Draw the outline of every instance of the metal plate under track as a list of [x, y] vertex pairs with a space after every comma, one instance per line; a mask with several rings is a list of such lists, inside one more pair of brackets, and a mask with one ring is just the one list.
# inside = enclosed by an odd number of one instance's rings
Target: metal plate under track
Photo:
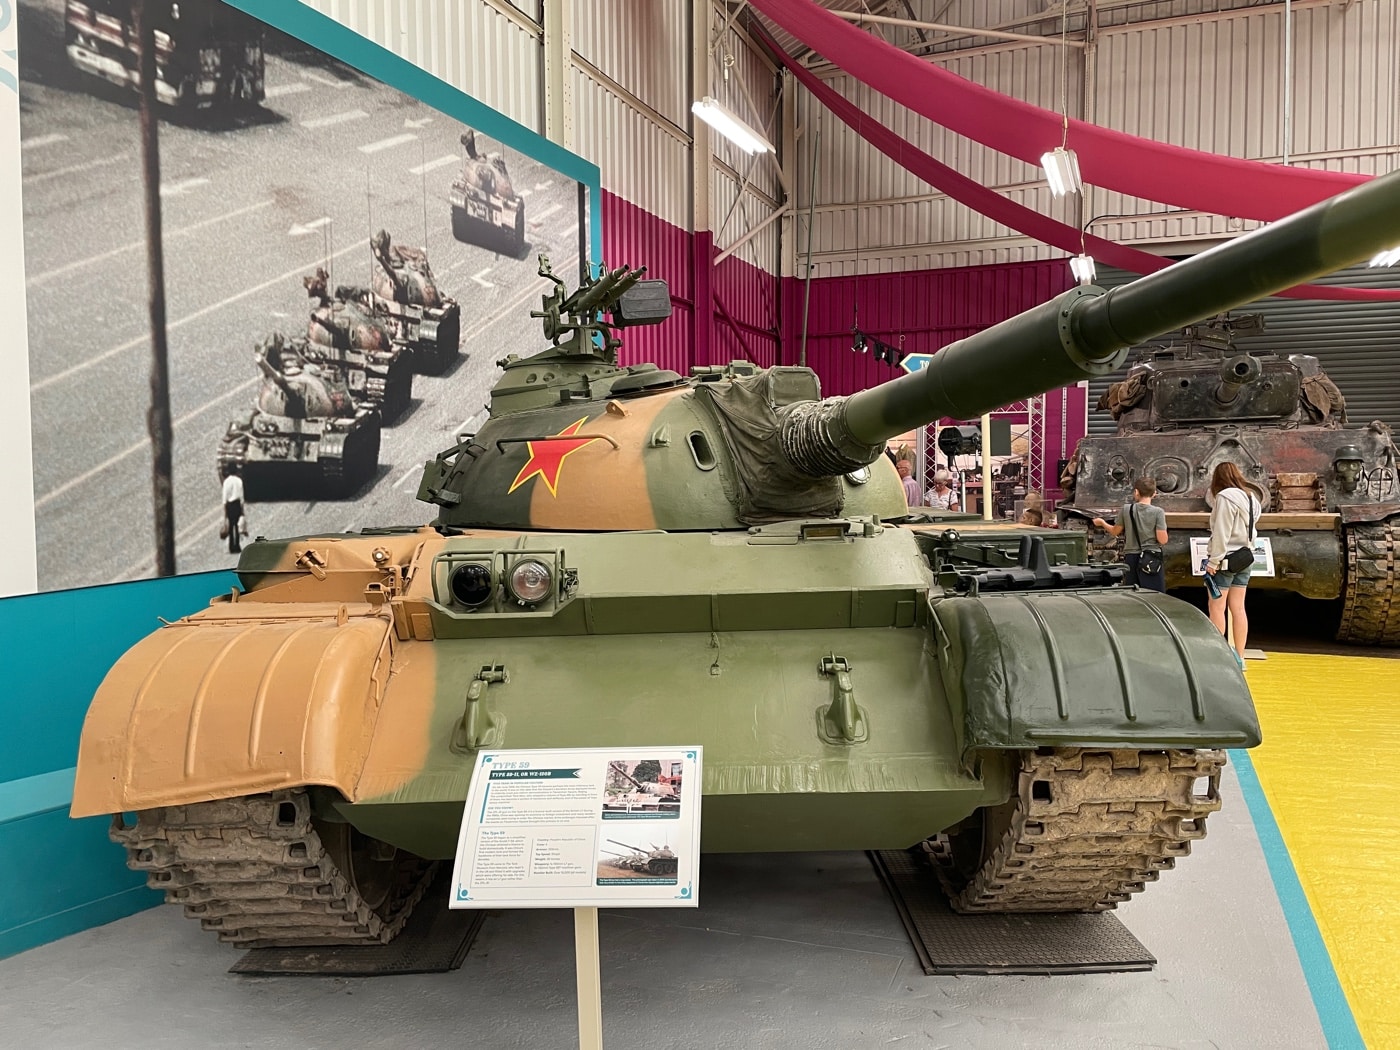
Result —
[[346, 945], [256, 948], [248, 951], [228, 972], [247, 975], [278, 976], [324, 976], [365, 977], [448, 972], [461, 966], [486, 917], [484, 909], [450, 910], [447, 905], [451, 866], [444, 866], [397, 937], [384, 945]]
[[1110, 913], [1002, 913], [960, 914], [952, 912], [935, 873], [918, 853], [903, 851], [881, 851], [868, 853], [879, 877], [890, 894], [926, 975], [975, 975], [1008, 974], [1042, 975], [1151, 970], [1156, 958]]

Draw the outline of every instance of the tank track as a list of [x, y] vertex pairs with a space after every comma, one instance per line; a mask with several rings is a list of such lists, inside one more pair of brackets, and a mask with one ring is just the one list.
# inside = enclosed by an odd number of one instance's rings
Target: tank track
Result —
[[[968, 878], [957, 875], [951, 841], [944, 835], [925, 844], [954, 909], [960, 912], [1036, 912], [1101, 911], [1114, 908], [1190, 853], [1190, 841], [1205, 837], [1205, 817], [1221, 807], [1217, 782], [1227, 758], [1222, 750], [1155, 750], [1044, 749], [1024, 754], [1013, 800], [995, 812], [989, 826], [995, 837], [984, 846], [982, 862]], [[1207, 780], [1205, 794], [1195, 794], [1197, 782]]]
[[110, 837], [127, 848], [129, 868], [148, 872], [148, 886], [165, 892], [167, 902], [183, 905], [186, 914], [225, 941], [241, 948], [308, 945], [362, 945], [387, 943], [397, 935], [436, 874], [437, 864], [403, 852], [396, 855], [392, 881], [384, 900], [375, 908], [364, 899], [327, 850], [311, 820], [311, 806], [305, 790], [294, 790], [141, 811], [135, 824], [128, 827], [120, 815], [114, 818]]
[[1396, 531], [1400, 521], [1391, 519], [1376, 523], [1351, 525], [1344, 528], [1347, 561], [1341, 615], [1336, 639], [1347, 643], [1391, 646], [1400, 645], [1400, 595], [1397, 591], [1396, 570], [1397, 566]]

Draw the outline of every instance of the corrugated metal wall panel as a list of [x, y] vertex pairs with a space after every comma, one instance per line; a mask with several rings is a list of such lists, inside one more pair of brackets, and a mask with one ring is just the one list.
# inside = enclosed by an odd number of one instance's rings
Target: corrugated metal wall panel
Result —
[[534, 131], [542, 131], [540, 36], [537, 32], [483, 2], [456, 0], [300, 0], [404, 58]]
[[[1349, 303], [1269, 298], [1234, 312], [1264, 314], [1265, 330], [1260, 336], [1239, 340], [1240, 351], [1256, 350], [1314, 355], [1345, 396], [1350, 422], [1363, 424], [1377, 418], [1400, 432], [1400, 303]], [[1318, 280], [1318, 284], [1340, 284], [1377, 288], [1400, 288], [1400, 271], [1357, 267]], [[1093, 409], [1110, 383], [1122, 379], [1127, 369], [1090, 383], [1090, 434], [1112, 434], [1116, 425], [1108, 412]], [[1099, 273], [1097, 284], [1109, 288], [1130, 282], [1136, 276], [1109, 267]], [[1173, 340], [1155, 340], [1150, 345], [1162, 345]]]
[[691, 221], [690, 170], [690, 146], [667, 127], [660, 125], [576, 66], [573, 73], [576, 151], [599, 166], [605, 188], [667, 222], [688, 229]]
[[573, 5], [573, 50], [678, 127], [688, 127], [690, 112], [689, 5], [665, 0], [591, 0]]
[[[1087, 110], [1094, 123], [1181, 145], [1253, 159], [1278, 160], [1283, 148], [1283, 5], [1251, 6], [1250, 0], [1164, 0], [1150, 4], [1101, 3], [1096, 89]], [[819, 206], [863, 200], [861, 259], [856, 265], [854, 220], [830, 210], [818, 212], [812, 248], [818, 276], [884, 271], [904, 265], [949, 265], [1060, 257], [1064, 254], [1029, 242], [947, 201], [871, 148], [803, 94], [800, 120], [804, 127], [822, 126], [817, 198]], [[1400, 5], [1393, 0], [1357, 0], [1295, 11], [1291, 163], [1313, 167], [1381, 174], [1400, 163]], [[1034, 209], [1073, 224], [1079, 221], [1073, 200], [1054, 202], [1047, 196], [1038, 170], [952, 135], [836, 71], [827, 82], [873, 117], [960, 172]], [[1156, 245], [1218, 239], [1257, 225], [1228, 217], [1176, 210], [1116, 192], [1090, 188], [1082, 216], [1125, 216], [1096, 223], [1092, 232], [1121, 242]], [[959, 57], [953, 38], [941, 38], [937, 60], [947, 70], [1004, 93], [1056, 111], [1061, 108], [1060, 47], [1006, 44]], [[993, 25], [1054, 36], [1058, 13], [1032, 0], [917, 0], [914, 17], [964, 25]], [[811, 137], [800, 143], [798, 191], [803, 217], [799, 252], [805, 249], [805, 208], [811, 179]], [[1070, 51], [1069, 113], [1084, 113], [1079, 96], [1082, 53]], [[1202, 14], [1198, 23], [1137, 27], [1126, 22]], [[1083, 26], [1083, 10], [1069, 13], [1071, 33]]]
[[[1400, 142], [1400, 47], [1400, 7], [1391, 0], [1361, 0], [1342, 11], [1331, 7], [1302, 10], [1296, 15], [1294, 37], [1296, 61], [1292, 153], [1304, 155], [1337, 151], [1370, 151], [1376, 144]], [[1328, 84], [1325, 94], [1307, 90], [1307, 85]], [[1346, 170], [1367, 170], [1349, 166]]]

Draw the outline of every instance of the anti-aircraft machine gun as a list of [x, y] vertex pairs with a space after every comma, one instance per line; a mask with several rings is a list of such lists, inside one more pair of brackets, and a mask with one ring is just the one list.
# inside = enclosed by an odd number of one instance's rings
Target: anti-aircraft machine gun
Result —
[[1115, 907], [1186, 855], [1217, 807], [1225, 748], [1251, 748], [1261, 739], [1247, 685], [1223, 639], [1197, 609], [1168, 596], [1121, 586], [1122, 567], [1087, 565], [1083, 534], [999, 525], [914, 523], [884, 442], [940, 416], [966, 418], [1065, 383], [1112, 373], [1142, 341], [1364, 259], [1400, 240], [1400, 173], [1394, 173], [1119, 289], [1079, 288], [940, 351], [925, 370], [843, 398], [820, 399], [816, 375], [802, 367], [706, 369], [688, 378], [653, 365], [620, 366], [611, 334], [633, 318], [629, 270], [545, 301], [551, 349], [506, 358], [485, 425], [427, 464], [420, 495], [438, 508], [432, 524], [250, 543], [238, 563], [242, 590], [151, 634], [122, 657], [95, 697], [82, 735], [72, 815], [110, 814], [131, 862], [233, 944], [377, 943], [394, 937], [433, 876], [431, 861], [453, 856], [462, 804], [479, 749], [646, 746], [660, 739], [704, 746], [702, 847], [709, 851], [913, 848], [937, 840], [954, 907], [967, 911], [1083, 911]]

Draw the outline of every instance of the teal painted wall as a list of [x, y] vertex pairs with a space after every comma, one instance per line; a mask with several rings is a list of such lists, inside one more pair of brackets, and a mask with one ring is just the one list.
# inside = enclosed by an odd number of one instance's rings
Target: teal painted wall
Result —
[[204, 608], [213, 596], [227, 591], [237, 583], [232, 572], [217, 572], [84, 589], [0, 599], [0, 636], [6, 643], [0, 654], [0, 678], [6, 685], [0, 704], [0, 844], [0, 958], [159, 903], [162, 895], [144, 888], [144, 875], [125, 868], [124, 851], [107, 839], [108, 818], [70, 819], [68, 814], [79, 735], [88, 704], [106, 672], [126, 650], [159, 625], [159, 617], [172, 620]]

